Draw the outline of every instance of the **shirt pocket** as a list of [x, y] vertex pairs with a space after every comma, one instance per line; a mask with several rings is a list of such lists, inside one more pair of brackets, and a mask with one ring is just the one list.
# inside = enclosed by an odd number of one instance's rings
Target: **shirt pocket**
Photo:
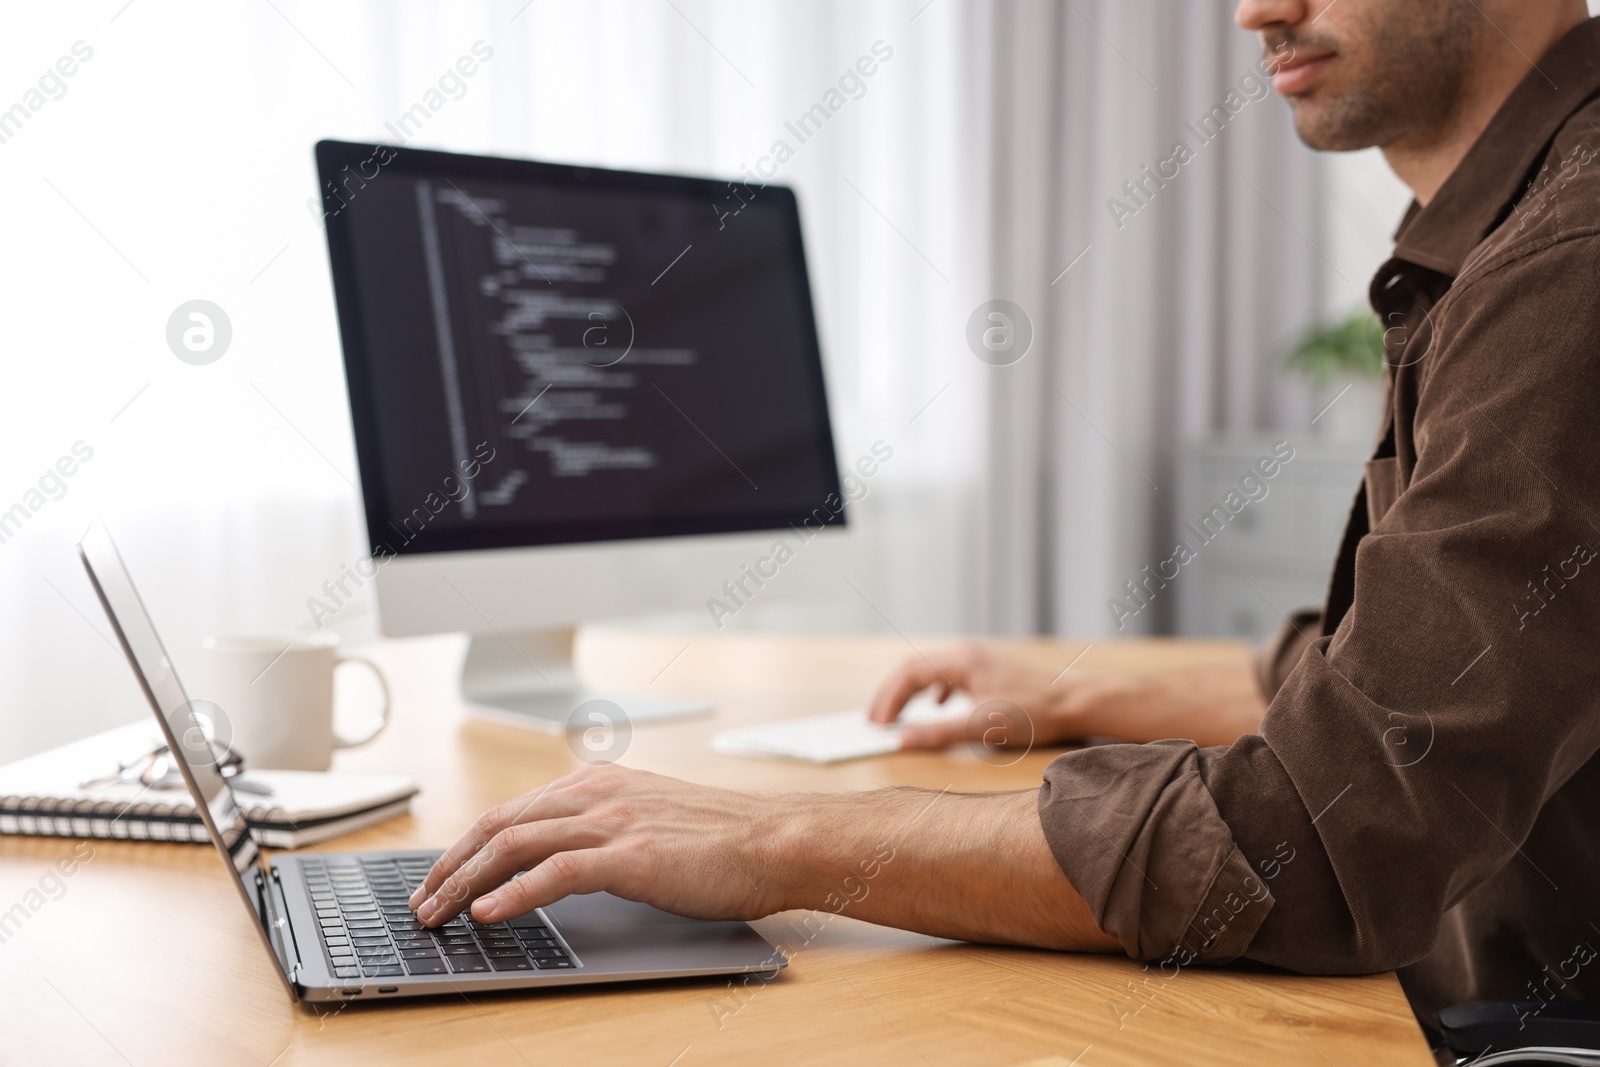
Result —
[[1367, 507], [1368, 529], [1375, 529], [1383, 517], [1393, 506], [1400, 492], [1398, 460], [1395, 456], [1366, 461], [1364, 474]]

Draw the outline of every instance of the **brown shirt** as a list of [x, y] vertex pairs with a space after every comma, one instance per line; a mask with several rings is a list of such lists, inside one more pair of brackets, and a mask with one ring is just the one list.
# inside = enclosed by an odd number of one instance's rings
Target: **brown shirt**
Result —
[[1397, 969], [1418, 1016], [1475, 998], [1600, 998], [1600, 478], [1600, 19], [1576, 28], [1537, 63], [1426, 209], [1411, 208], [1370, 294], [1387, 334], [1385, 431], [1354, 503], [1323, 611], [1299, 614], [1258, 660], [1270, 706], [1258, 734], [1212, 749], [1181, 741], [1090, 748], [1062, 755], [1047, 768], [1039, 808], [1054, 855], [1105, 931], [1167, 981], [1186, 965], [1247, 959], [1307, 973], [1348, 974]]

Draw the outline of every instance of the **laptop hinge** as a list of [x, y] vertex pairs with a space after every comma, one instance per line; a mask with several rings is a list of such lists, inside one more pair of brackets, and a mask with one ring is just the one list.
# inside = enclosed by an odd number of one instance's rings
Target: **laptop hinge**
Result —
[[299, 978], [302, 965], [299, 956], [297, 942], [287, 918], [287, 908], [277, 870], [271, 867], [269, 882], [268, 872], [258, 865], [255, 872], [259, 919], [267, 941], [293, 996], [299, 1000], [302, 988]]

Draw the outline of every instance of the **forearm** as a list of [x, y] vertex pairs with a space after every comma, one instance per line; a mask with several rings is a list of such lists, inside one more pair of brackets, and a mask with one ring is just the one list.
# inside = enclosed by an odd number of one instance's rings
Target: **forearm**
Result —
[[1037, 811], [1037, 792], [974, 794], [897, 789], [864, 794], [792, 798], [771, 837], [769, 866], [782, 885], [782, 906], [841, 912], [867, 921], [955, 939], [1083, 951], [1115, 951], [1119, 944], [1099, 930], [1080, 895], [1062, 873], [1045, 840]]
[[1074, 718], [1080, 722], [1083, 735], [1115, 737], [1141, 743], [1172, 738], [1191, 739], [1201, 746], [1230, 745], [1246, 734], [1258, 732], [1267, 704], [1247, 663], [1178, 668], [1149, 674], [1088, 679], [1075, 698], [1082, 703]]

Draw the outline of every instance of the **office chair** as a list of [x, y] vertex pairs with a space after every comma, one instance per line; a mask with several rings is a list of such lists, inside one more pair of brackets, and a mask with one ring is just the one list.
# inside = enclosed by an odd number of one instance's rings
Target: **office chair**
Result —
[[1458, 1058], [1458, 1064], [1486, 1067], [1505, 1065], [1561, 1065], [1565, 1067], [1600, 1067], [1600, 1001], [1545, 1001], [1529, 999], [1505, 1001], [1476, 1001], [1443, 1009], [1436, 1014], [1436, 1023], [1446, 1045]]

